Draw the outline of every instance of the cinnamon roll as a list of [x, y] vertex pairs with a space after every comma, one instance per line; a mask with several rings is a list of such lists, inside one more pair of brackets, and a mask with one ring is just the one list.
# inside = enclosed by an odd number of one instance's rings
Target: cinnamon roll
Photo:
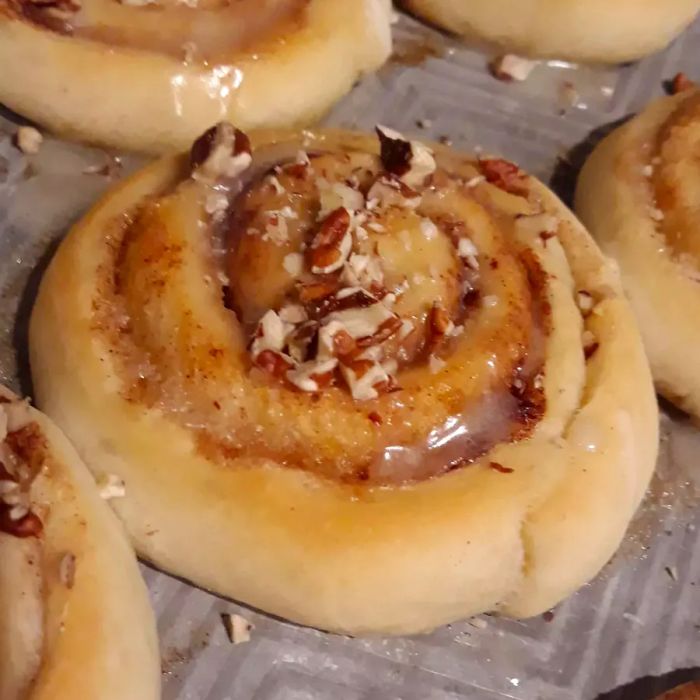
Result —
[[690, 23], [700, 8], [697, 0], [622, 0], [614, 3], [603, 0], [532, 0], [516, 3], [506, 0], [403, 0], [403, 5], [418, 16], [454, 33], [493, 44], [503, 50], [533, 57], [563, 58], [578, 61], [615, 63], [634, 60], [663, 48]]
[[637, 117], [615, 131], [599, 144], [584, 166], [577, 187], [575, 208], [605, 251], [618, 262], [627, 294], [638, 319], [655, 382], [660, 393], [696, 418], [700, 416], [700, 371], [696, 366], [694, 348], [700, 340], [700, 238], [698, 228], [698, 177], [696, 169], [700, 131], [700, 90], [691, 89], [653, 103]]
[[0, 72], [0, 103], [64, 136], [110, 146], [153, 152], [187, 148], [199, 133], [221, 119], [230, 119], [246, 128], [287, 126], [308, 123], [322, 115], [362, 74], [380, 66], [390, 53], [390, 0], [108, 0], [0, 0], [0, 65], [9, 67]]
[[410, 140], [381, 126], [376, 137], [337, 131], [259, 134], [251, 139], [228, 124], [218, 124], [195, 142], [189, 155], [159, 160], [111, 192], [68, 234], [43, 280], [31, 322], [31, 365], [40, 405], [66, 430], [96, 474], [115, 473], [127, 483], [127, 495], [114, 503], [142, 556], [200, 585], [300, 623], [344, 632], [412, 633], [485, 610], [523, 617], [546, 610], [595, 574], [615, 550], [650, 478], [656, 454], [657, 410], [645, 355], [617, 277], [580, 224], [548, 189], [505, 159], [472, 158]]
[[[80, 697], [98, 700], [121, 700], [128, 698], [155, 700], [159, 697], [160, 666], [155, 624], [134, 555], [119, 523], [99, 495], [91, 476], [63, 434], [44, 416], [0, 386], [0, 697], [4, 700], [73, 700]], [[104, 496], [118, 495], [118, 483], [103, 484]]]

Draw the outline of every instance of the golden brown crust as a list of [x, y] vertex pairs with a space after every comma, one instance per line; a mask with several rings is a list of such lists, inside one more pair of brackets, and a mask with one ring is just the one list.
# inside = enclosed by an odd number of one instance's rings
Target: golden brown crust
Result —
[[692, 215], [697, 205], [697, 177], [695, 171], [696, 138], [700, 125], [699, 113], [700, 95], [695, 89], [673, 97], [659, 100], [599, 144], [583, 168], [576, 191], [576, 211], [605, 251], [619, 263], [626, 292], [638, 319], [657, 388], [661, 394], [695, 416], [700, 415], [700, 374], [693, 359], [694, 349], [700, 340], [700, 290], [698, 286], [697, 218]]
[[572, 60], [615, 63], [637, 59], [662, 48], [692, 20], [698, 10], [696, 0], [675, 0], [661, 3], [656, 0], [624, 0], [612, 3], [605, 0], [530, 0], [513, 4], [508, 0], [472, 0], [465, 2], [454, 0], [403, 0], [403, 4], [417, 15], [458, 34], [496, 44], [502, 50], [535, 57], [568, 58]]
[[[545, 187], [529, 178], [522, 179], [540, 209], [518, 234], [547, 269], [546, 296], [553, 320], [544, 347], [546, 409], [529, 438], [498, 444], [470, 466], [418, 483], [380, 487], [345, 483], [286, 466], [270, 458], [249, 456], [221, 462], [197, 450], [192, 431], [171, 416], [165, 404], [149, 407], [138, 396], [125, 399], [123, 374], [112, 342], [106, 342], [95, 325], [94, 299], [100, 276], [110, 269], [103, 235], [144, 197], [170, 190], [182, 176], [182, 160], [168, 159], [151, 166], [110, 193], [69, 235], [45, 276], [31, 322], [31, 366], [40, 403], [73, 436], [95, 473], [116, 473], [127, 482], [127, 496], [115, 503], [141, 554], [163, 567], [207, 587], [279, 615], [313, 626], [341, 631], [402, 633], [422, 630], [475, 613], [498, 608], [508, 614], [525, 616], [544, 611], [593, 576], [613, 553], [647, 485], [656, 453], [657, 411], [644, 355], [616, 276], [578, 222]], [[224, 348], [231, 342], [231, 318], [221, 311], [220, 294], [201, 291], [202, 272], [189, 252], [186, 302], [211, 341]], [[370, 138], [338, 131], [307, 135], [307, 148], [373, 151]], [[478, 189], [489, 200], [524, 207], [522, 199], [479, 180]], [[439, 159], [466, 173], [486, 166], [437, 148]], [[594, 312], [583, 317], [575, 302], [580, 289], [595, 298]], [[295, 135], [270, 133], [255, 138], [257, 146], [298, 139]], [[586, 362], [584, 329], [597, 337], [598, 347]], [[148, 325], [151, 343], [163, 321], [164, 304]], [[186, 219], [170, 218], [167, 230], [179, 230]], [[336, 423], [336, 432], [352, 435], [352, 426]], [[229, 395], [238, 392], [236, 384], [223, 384]], [[199, 543], [196, 548], [182, 547], [183, 541]], [[180, 294], [168, 302], [184, 303]]]
[[[71, 33], [47, 27], [9, 10], [14, 0], [0, 1], [0, 63], [16, 65], [16, 70], [0, 73], [0, 102], [62, 135], [105, 145], [154, 152], [188, 147], [192, 139], [213, 123], [225, 117], [243, 128], [274, 127], [310, 123], [351, 87], [358, 76], [381, 65], [390, 52], [389, 0], [312, 0], [291, 3], [280, 0], [266, 0], [262, 9], [258, 0], [239, 1], [230, 6], [201, 0], [199, 8], [164, 0], [145, 6], [111, 0], [53, 3], [40, 15], [55, 19], [65, 5]], [[19, 7], [36, 7], [30, 0], [18, 0]], [[265, 16], [275, 18], [266, 25]]]
[[[35, 471], [28, 486], [29, 511], [41, 524], [31, 535], [3, 527], [0, 533], [0, 554], [3, 564], [0, 574], [0, 694], [3, 700], [67, 700], [82, 697], [103, 700], [159, 697], [160, 678], [159, 655], [154, 620], [133, 553], [116, 519], [98, 495], [93, 480], [62, 433], [43, 415], [28, 407], [21, 410], [27, 414], [27, 424], [10, 432], [6, 443], [19, 458], [14, 475], [26, 467]], [[12, 478], [6, 470], [3, 486]], [[3, 460], [9, 455], [3, 446]]]

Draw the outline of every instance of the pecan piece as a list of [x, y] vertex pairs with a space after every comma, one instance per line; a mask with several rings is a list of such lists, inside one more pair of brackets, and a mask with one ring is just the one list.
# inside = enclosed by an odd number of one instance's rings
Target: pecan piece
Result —
[[419, 142], [406, 139], [402, 134], [383, 126], [377, 126], [376, 130], [380, 143], [380, 150], [382, 163], [386, 171], [395, 175], [403, 182], [411, 187], [418, 187], [424, 185], [427, 177], [434, 173], [437, 166], [431, 149]]
[[435, 302], [431, 308], [428, 320], [430, 340], [434, 343], [451, 334], [455, 327], [447, 311], [439, 302]]
[[693, 88], [697, 85], [688, 78], [686, 74], [682, 72], [678, 72], [670, 82], [670, 92], [673, 96], [682, 92]]
[[513, 54], [506, 54], [499, 57], [488, 66], [493, 76], [499, 80], [506, 82], [516, 81], [521, 82], [527, 79], [538, 62], [523, 58]]
[[482, 173], [486, 178], [488, 182], [503, 190], [512, 194], [523, 195], [527, 194], [526, 177], [517, 165], [506, 160], [502, 159], [484, 159], [479, 161]]
[[26, 512], [21, 518], [15, 519], [11, 517], [11, 509], [0, 503], [0, 531], [19, 538], [38, 537], [42, 534], [43, 528], [43, 524], [37, 515], [31, 511]]
[[254, 357], [254, 364], [268, 374], [276, 378], [282, 378], [289, 370], [293, 368], [293, 362], [283, 354], [272, 350], [264, 350]]
[[326, 274], [331, 273], [342, 268], [351, 251], [352, 245], [352, 236], [350, 230], [351, 216], [349, 211], [343, 207], [339, 207], [326, 216], [321, 223], [320, 227], [313, 240], [308, 252], [309, 264], [313, 273], [318, 274]]
[[194, 142], [190, 152], [190, 165], [193, 179], [209, 184], [214, 184], [222, 180], [236, 178], [252, 164], [251, 145], [248, 136], [243, 132], [234, 128], [229, 122], [220, 122], [206, 131]]
[[327, 279], [308, 283], [300, 286], [299, 291], [299, 298], [302, 303], [309, 303], [322, 301], [336, 293], [340, 286], [340, 282], [336, 279]]
[[392, 316], [381, 323], [375, 333], [370, 336], [360, 338], [357, 342], [358, 347], [362, 348], [383, 343], [391, 337], [402, 327], [403, 323], [402, 319], [397, 316]]

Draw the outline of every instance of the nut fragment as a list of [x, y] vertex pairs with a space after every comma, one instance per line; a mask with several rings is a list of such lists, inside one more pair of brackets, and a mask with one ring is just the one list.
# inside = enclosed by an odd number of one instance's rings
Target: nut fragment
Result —
[[415, 209], [420, 205], [422, 198], [420, 194], [403, 182], [394, 178], [388, 177], [380, 177], [374, 183], [368, 192], [367, 199], [367, 209], [379, 208], [384, 209], [391, 207], [396, 207], [410, 209]]
[[386, 391], [392, 384], [393, 380], [387, 369], [380, 363], [368, 361], [358, 361], [349, 365], [341, 364], [341, 371], [354, 399], [364, 401], [377, 398], [381, 391]]
[[237, 177], [249, 167], [252, 161], [250, 141], [246, 134], [235, 128], [229, 122], [221, 122], [206, 131], [194, 142], [190, 154], [190, 162], [193, 179], [208, 184], [214, 184], [223, 179], [232, 179]]
[[520, 82], [526, 80], [538, 62], [532, 60], [526, 59], [513, 54], [506, 54], [495, 59], [489, 66], [492, 73], [497, 79], [507, 82], [514, 81]]
[[320, 361], [318, 360], [306, 362], [287, 372], [286, 377], [291, 383], [301, 390], [307, 392], [316, 392], [330, 384], [333, 378], [333, 373], [339, 361], [333, 357], [328, 359]]
[[384, 283], [384, 273], [382, 267], [380, 258], [377, 256], [352, 253], [345, 265], [341, 278], [341, 280], [354, 287], [374, 288], [379, 287]]
[[308, 252], [309, 262], [312, 272], [316, 274], [328, 274], [342, 268], [352, 249], [352, 236], [350, 230], [351, 215], [347, 209], [341, 207], [331, 212], [322, 222], [319, 230], [313, 240]]
[[429, 326], [431, 335], [435, 340], [451, 334], [454, 328], [454, 324], [451, 320], [447, 311], [439, 302], [435, 302], [430, 310], [429, 319]]
[[382, 164], [387, 171], [399, 177], [399, 179], [411, 187], [419, 187], [424, 184], [427, 177], [435, 172], [437, 166], [431, 149], [418, 141], [409, 141], [400, 133], [383, 126], [377, 126], [376, 129], [380, 142]]
[[296, 304], [288, 304], [280, 309], [278, 316], [284, 323], [295, 324], [302, 323], [308, 320], [308, 316], [306, 311], [302, 305]]
[[696, 84], [688, 78], [686, 74], [682, 72], [680, 72], [675, 75], [671, 81], [671, 94], [675, 95], [681, 92], [694, 88]]
[[271, 350], [275, 352], [281, 351], [284, 346], [288, 330], [284, 323], [277, 313], [273, 310], [268, 310], [263, 316], [259, 322], [251, 350], [254, 358], [265, 350]]
[[15, 142], [17, 147], [22, 153], [30, 155], [37, 154], [43, 141], [43, 136], [36, 128], [29, 126], [20, 126], [17, 131], [15, 137]]
[[251, 638], [251, 631], [255, 628], [250, 622], [240, 615], [227, 613], [221, 613], [221, 619], [230, 642], [235, 645], [243, 643], [249, 642]]
[[521, 195], [527, 194], [527, 176], [522, 172], [518, 166], [504, 159], [483, 159], [478, 162], [483, 174], [486, 178], [488, 182], [503, 190], [512, 194]]
[[284, 377], [288, 371], [294, 367], [294, 362], [292, 358], [282, 353], [271, 350], [264, 350], [253, 357], [256, 366], [269, 375], [278, 379]]
[[382, 303], [379, 302], [365, 308], [351, 308], [331, 313], [327, 318], [328, 323], [335, 321], [339, 322], [353, 339], [360, 340], [374, 338], [381, 332], [384, 325], [389, 322], [399, 321], [394, 333], [400, 326], [400, 319]]
[[317, 184], [319, 191], [321, 208], [319, 214], [319, 218], [324, 218], [334, 210], [341, 207], [346, 209], [350, 212], [354, 212], [363, 208], [365, 202], [363, 194], [357, 189], [343, 183], [337, 182], [330, 183], [323, 178], [319, 178]]

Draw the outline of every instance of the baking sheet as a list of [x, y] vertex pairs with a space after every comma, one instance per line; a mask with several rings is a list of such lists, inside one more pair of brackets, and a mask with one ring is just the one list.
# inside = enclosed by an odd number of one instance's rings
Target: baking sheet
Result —
[[[439, 700], [511, 698], [521, 700], [644, 700], [673, 685], [700, 676], [700, 432], [678, 413], [664, 406], [660, 461], [650, 492], [619, 553], [596, 580], [546, 616], [526, 621], [511, 621], [488, 616], [444, 627], [429, 635], [391, 639], [355, 639], [323, 633], [282, 622], [208, 594], [145, 566], [143, 570], [157, 615], [161, 644], [165, 700]], [[569, 197], [575, 173], [591, 139], [662, 92], [662, 82], [680, 70], [700, 79], [694, 59], [700, 49], [700, 21], [696, 23], [664, 52], [623, 68], [577, 68], [561, 63], [540, 64], [524, 84], [499, 83], [486, 72], [486, 56], [402, 16], [396, 27], [396, 57], [376, 75], [366, 77], [327, 117], [328, 124], [368, 129], [381, 122], [415, 135], [450, 141], [457, 148], [502, 154], [555, 186], [562, 196]], [[10, 144], [17, 117], [0, 115], [0, 380], [30, 392], [25, 354], [26, 321], [41, 270], [57, 241], [100, 192], [139, 165], [142, 159], [126, 155], [117, 160], [107, 152], [47, 139], [36, 156], [24, 157]], [[250, 643], [230, 645], [219, 616], [237, 611], [255, 625]]]

